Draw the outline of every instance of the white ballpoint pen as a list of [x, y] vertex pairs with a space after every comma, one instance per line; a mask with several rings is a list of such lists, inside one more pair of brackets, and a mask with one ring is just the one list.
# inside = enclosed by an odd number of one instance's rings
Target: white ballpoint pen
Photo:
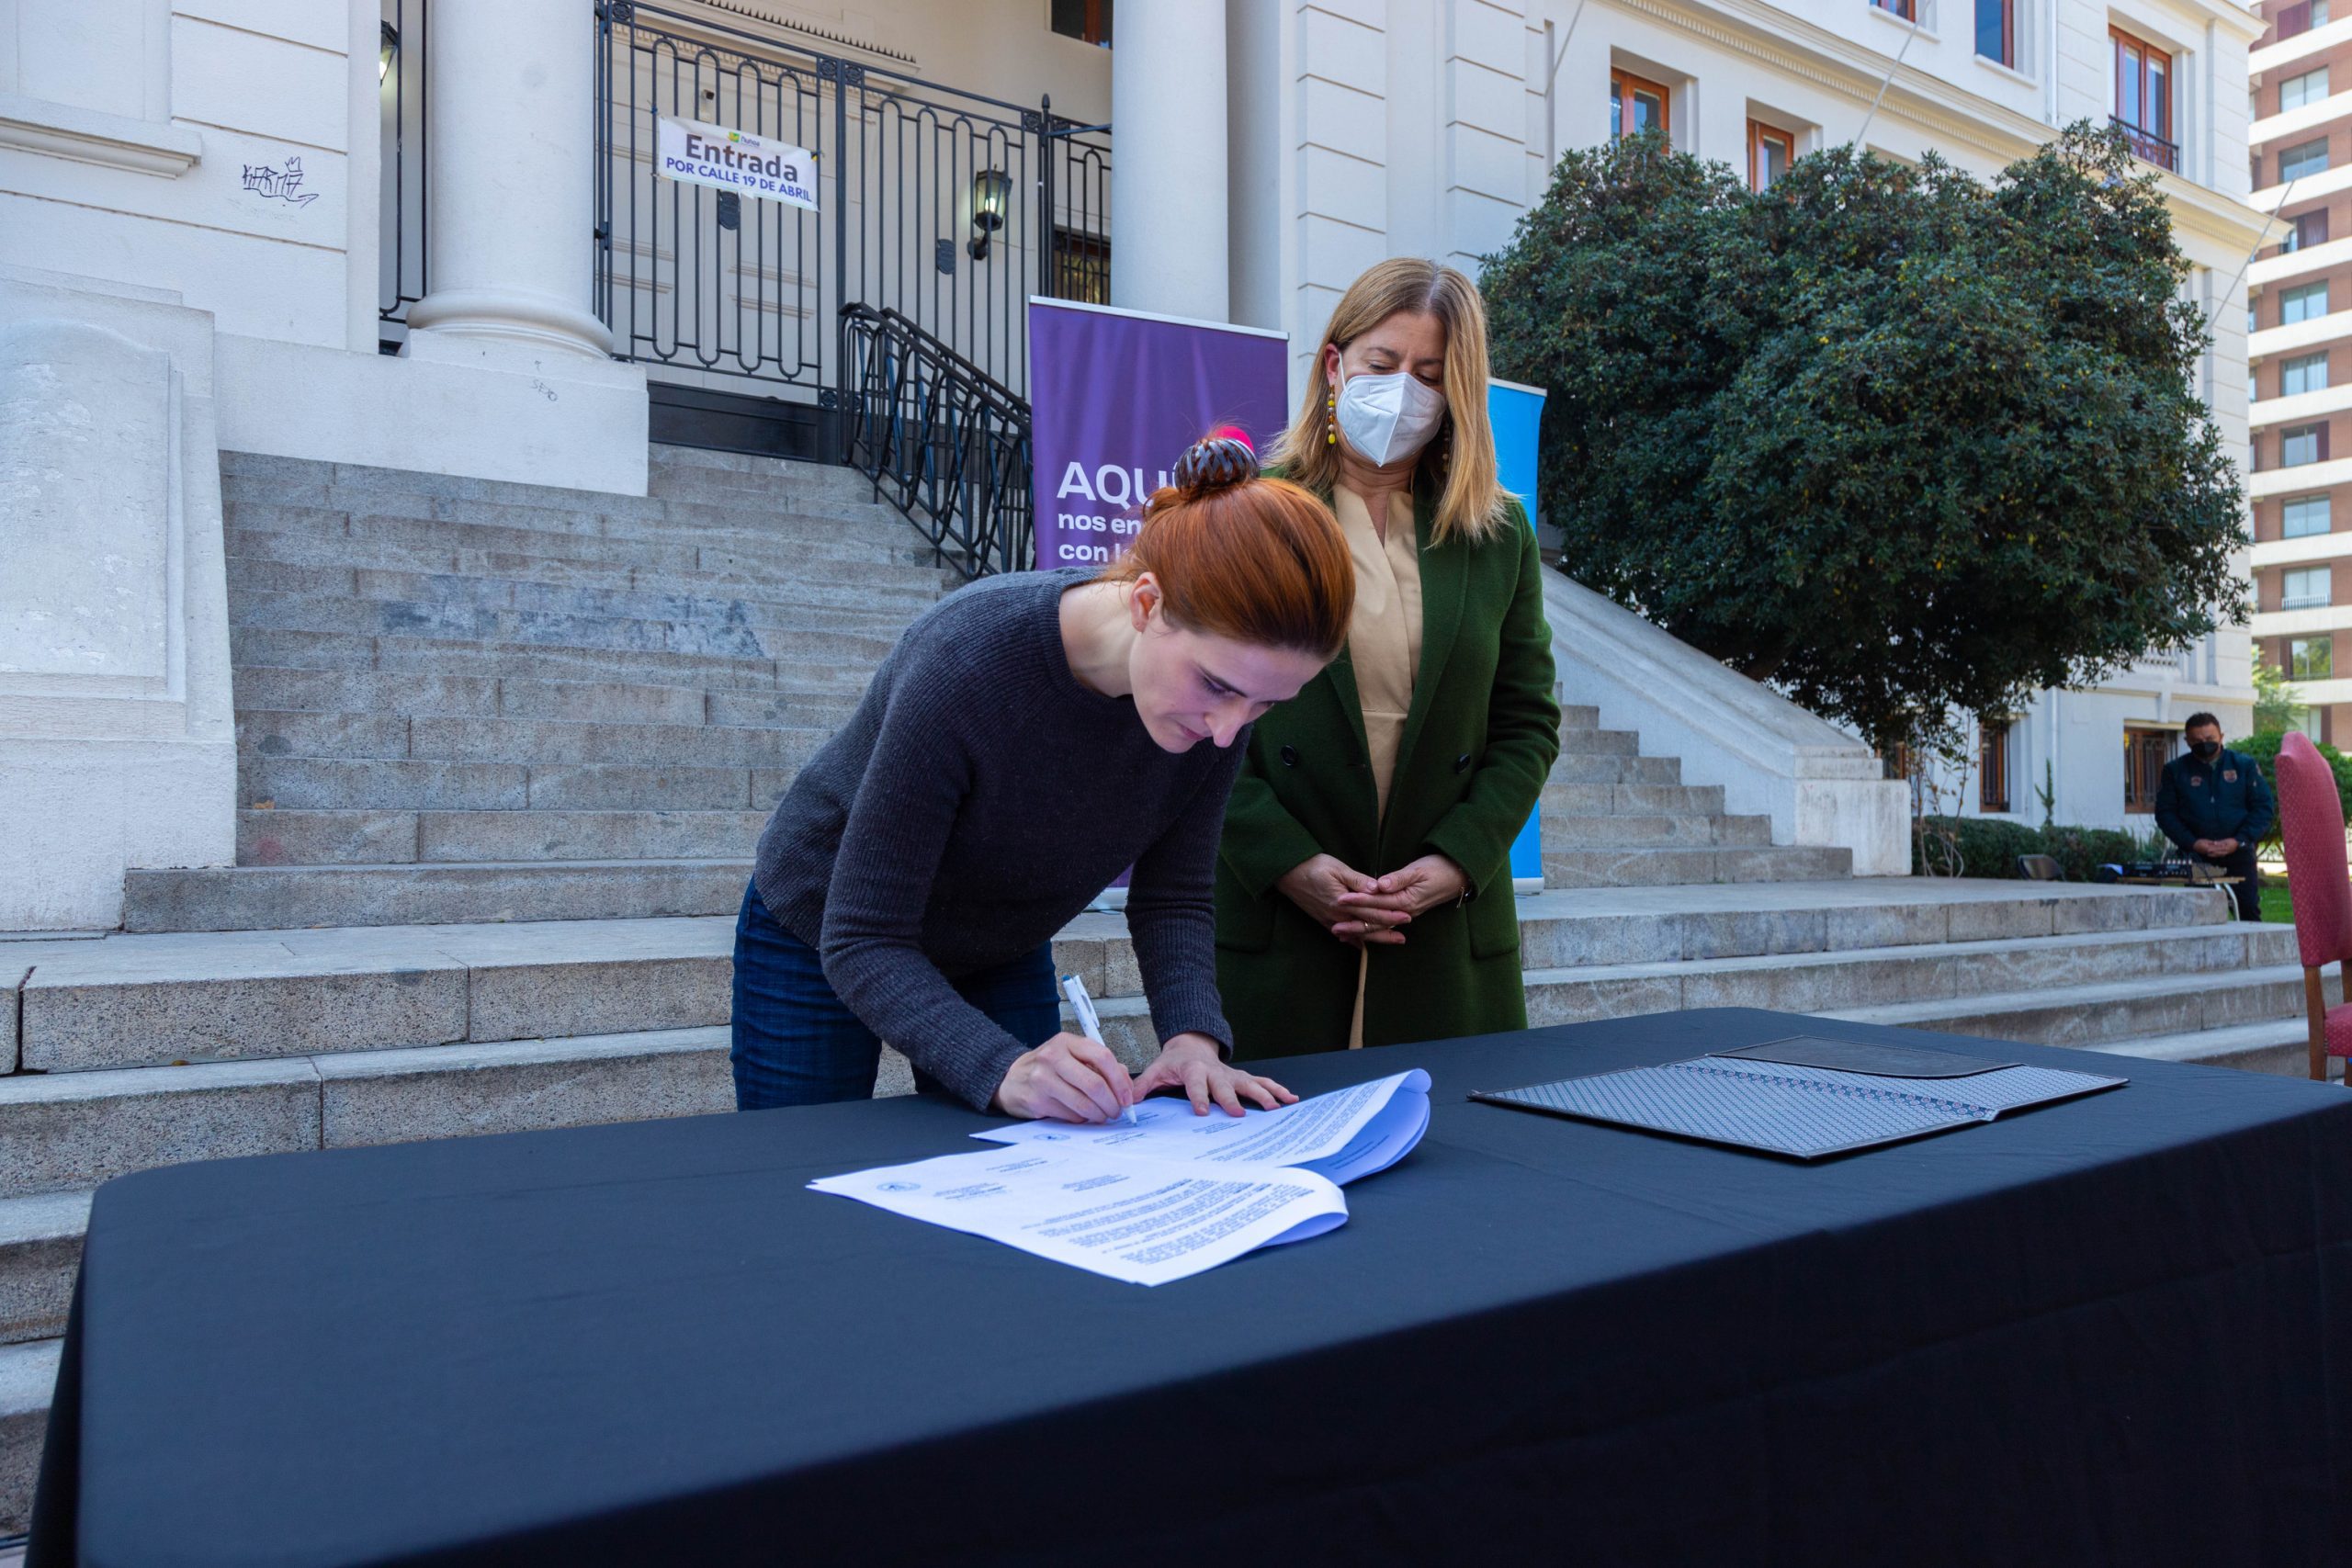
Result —
[[[1102, 1032], [1098, 1015], [1082, 977], [1072, 973], [1060, 977], [1060, 987], [1077, 1018], [1085, 1037], [1097, 1044], [1107, 1044]], [[1125, 1121], [1131, 1125], [1136, 1124], [1136, 1117], [1131, 1101], [1125, 1109]]]

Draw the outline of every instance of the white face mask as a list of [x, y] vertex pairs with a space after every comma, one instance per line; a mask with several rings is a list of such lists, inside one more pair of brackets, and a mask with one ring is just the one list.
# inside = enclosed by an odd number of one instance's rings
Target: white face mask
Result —
[[1388, 375], [1355, 375], [1345, 379], [1337, 398], [1336, 415], [1338, 426], [1351, 446], [1374, 467], [1384, 467], [1417, 453], [1431, 437], [1446, 412], [1445, 398], [1412, 375], [1401, 372]]

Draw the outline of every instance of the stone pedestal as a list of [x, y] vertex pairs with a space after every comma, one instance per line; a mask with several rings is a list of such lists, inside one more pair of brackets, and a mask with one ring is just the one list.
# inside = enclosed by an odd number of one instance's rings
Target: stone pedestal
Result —
[[1113, 158], [1111, 209], [1115, 228], [1112, 259], [1112, 303], [1118, 308], [1223, 322], [1229, 320], [1227, 53], [1223, 6], [1157, 4], [1121, 7], [1113, 58], [1113, 122], [1117, 154]]
[[234, 854], [235, 751], [212, 379], [213, 337], [210, 314], [181, 307], [176, 296], [0, 266], [0, 930], [95, 929], [119, 923], [126, 868], [230, 864]]

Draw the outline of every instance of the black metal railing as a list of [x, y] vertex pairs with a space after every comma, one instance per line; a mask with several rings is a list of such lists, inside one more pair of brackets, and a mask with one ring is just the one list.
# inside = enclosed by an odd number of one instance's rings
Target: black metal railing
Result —
[[[1097, 299], [1108, 281], [1109, 127], [1080, 125], [1053, 113], [1049, 98], [1027, 107], [918, 79], [890, 66], [805, 50], [786, 40], [652, 5], [609, 0], [597, 6], [596, 310], [613, 332], [616, 356], [642, 362], [662, 378], [845, 407], [855, 378], [843, 329], [851, 304], [898, 313], [999, 383], [1016, 389], [1027, 387], [1025, 302], [1031, 293]], [[814, 155], [820, 212], [672, 181], [656, 172], [657, 125], [665, 118], [699, 120], [800, 146]]]
[[842, 340], [850, 370], [845, 420], [847, 461], [875, 482], [876, 497], [889, 501], [931, 540], [935, 558], [968, 580], [1031, 566], [1034, 517], [1030, 406], [1018, 393], [899, 310], [851, 303], [841, 310]]
[[379, 42], [380, 141], [379, 221], [379, 336], [386, 350], [394, 350], [405, 333], [406, 312], [427, 291], [428, 170], [426, 160], [427, 97], [427, 0], [382, 0]]
[[2109, 123], [2123, 132], [2133, 156], [2171, 172], [2180, 172], [2179, 145], [2112, 115]]

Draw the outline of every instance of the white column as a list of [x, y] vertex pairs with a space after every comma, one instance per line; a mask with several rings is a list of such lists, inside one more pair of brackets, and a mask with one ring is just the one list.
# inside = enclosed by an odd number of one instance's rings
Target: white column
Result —
[[594, 197], [593, 138], [594, 35], [590, 9], [576, 0], [439, 0], [433, 9], [429, 36], [429, 294], [411, 310], [412, 352], [422, 357], [453, 357], [450, 348], [478, 359], [483, 338], [603, 358], [611, 349], [610, 333], [592, 313]]
[[1220, 321], [1228, 321], [1227, 110], [1225, 17], [1222, 5], [1159, 1], [1119, 8], [1113, 48], [1112, 300], [1122, 308]]

